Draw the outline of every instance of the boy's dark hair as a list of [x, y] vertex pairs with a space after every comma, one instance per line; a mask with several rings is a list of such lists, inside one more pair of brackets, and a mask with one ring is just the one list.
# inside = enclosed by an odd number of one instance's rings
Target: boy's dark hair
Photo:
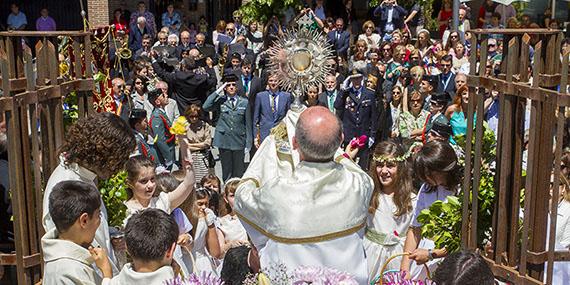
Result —
[[452, 56], [449, 54], [444, 55], [441, 59], [441, 61], [452, 62]]
[[494, 12], [491, 17], [493, 18], [494, 17], [498, 19], [500, 22], [501, 18], [502, 18], [500, 13], [496, 12]]
[[58, 232], [65, 232], [72, 226], [83, 213], [87, 213], [91, 218], [96, 210], [101, 207], [101, 197], [99, 192], [95, 186], [89, 183], [78, 181], [63, 181], [56, 184], [53, 188], [49, 198], [49, 212]]
[[165, 254], [177, 240], [178, 236], [178, 227], [173, 217], [172, 217], [165, 212], [158, 209], [150, 208], [138, 212], [130, 217], [125, 228], [125, 237], [127, 249], [132, 258], [146, 262], [151, 261], [160, 261], [164, 258]]
[[60, 148], [59, 153], [64, 155], [66, 164], [75, 163], [92, 170], [109, 170], [110, 174], [115, 174], [123, 168], [124, 162], [128, 160], [130, 153], [135, 149], [136, 141], [133, 132], [127, 123], [117, 115], [107, 112], [97, 113], [88, 117], [79, 119], [76, 123], [69, 127], [66, 135], [64, 144]]
[[451, 254], [445, 258], [436, 271], [434, 275], [433, 281], [440, 285], [453, 285], [457, 284], [466, 285], [491, 285], [495, 284], [493, 274], [489, 267], [480, 255], [474, 252], [465, 250]]
[[221, 272], [221, 277], [225, 285], [241, 284], [252, 271], [248, 265], [248, 256], [251, 249], [246, 246], [239, 246], [228, 250], [225, 256]]

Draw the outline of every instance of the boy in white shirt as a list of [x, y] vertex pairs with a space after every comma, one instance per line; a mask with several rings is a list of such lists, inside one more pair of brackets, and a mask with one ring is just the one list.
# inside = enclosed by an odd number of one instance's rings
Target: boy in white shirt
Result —
[[178, 227], [173, 217], [161, 210], [152, 208], [148, 208], [140, 211], [132, 215], [128, 221], [125, 228], [125, 238], [128, 252], [134, 262], [125, 265], [119, 274], [111, 280], [110, 284], [161, 285], [166, 281], [174, 278], [175, 276], [172, 266], [171, 266], [178, 236]]
[[[112, 275], [111, 265], [104, 250], [100, 248], [92, 248], [92, 243], [101, 220], [101, 199], [99, 191], [92, 184], [80, 181], [63, 181], [55, 185], [49, 197], [49, 209], [55, 228], [49, 231], [43, 236], [41, 241], [45, 265], [43, 280], [43, 285], [60, 284], [100, 284], [109, 282]], [[102, 273], [103, 281], [95, 271], [93, 266], [94, 262]]]

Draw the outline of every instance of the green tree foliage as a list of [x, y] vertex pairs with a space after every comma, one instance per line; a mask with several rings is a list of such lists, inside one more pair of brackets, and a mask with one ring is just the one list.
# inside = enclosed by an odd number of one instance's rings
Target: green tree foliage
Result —
[[243, 22], [248, 23], [252, 21], [259, 21], [263, 23], [267, 22], [272, 16], [277, 15], [281, 15], [283, 11], [290, 7], [301, 8], [301, 1], [297, 0], [251, 0], [241, 6], [239, 10], [242, 15]]
[[108, 221], [110, 226], [118, 227], [122, 227], [124, 219], [126, 218], [126, 211], [127, 207], [123, 204], [127, 199], [127, 171], [121, 171], [107, 180], [101, 180], [98, 186], [108, 213]]
[[[461, 189], [460, 193], [456, 196], [449, 196], [443, 201], [436, 201], [427, 209], [422, 210], [417, 220], [422, 224], [422, 237], [428, 238], [434, 241], [436, 248], [445, 248], [450, 252], [458, 251], [461, 247], [462, 210], [464, 205], [462, 204], [464, 189]], [[481, 173], [481, 177], [478, 195], [477, 243], [479, 246], [483, 246], [486, 242], [490, 240], [491, 235], [493, 208], [495, 196], [494, 179], [495, 173], [493, 168], [496, 155], [496, 145], [493, 131], [485, 124], [482, 142]], [[459, 145], [464, 149], [466, 140], [465, 135], [453, 137]], [[465, 165], [464, 159], [460, 159], [460, 164]], [[472, 153], [474, 156], [474, 147]]]

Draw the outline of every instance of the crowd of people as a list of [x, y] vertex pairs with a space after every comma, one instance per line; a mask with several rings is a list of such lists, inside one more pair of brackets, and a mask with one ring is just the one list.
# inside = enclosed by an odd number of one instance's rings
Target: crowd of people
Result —
[[[240, 284], [248, 275], [279, 261], [291, 267], [306, 265], [326, 266], [351, 273], [360, 285], [377, 279], [384, 264], [394, 255], [405, 252], [403, 258], [390, 262], [386, 269], [406, 271], [409, 279], [426, 279], [428, 269], [435, 270], [434, 280], [440, 284], [494, 284], [494, 277], [477, 253], [461, 252], [447, 257], [447, 250], [422, 237], [418, 214], [436, 201], [458, 193], [462, 174], [459, 159], [464, 152], [455, 139], [467, 132], [469, 54], [478, 50], [470, 45], [470, 28], [560, 27], [556, 19], [537, 25], [527, 14], [518, 19], [512, 6], [485, 1], [473, 23], [469, 6], [460, 6], [458, 30], [451, 26], [451, 1], [445, 0], [437, 17], [440, 29], [431, 32], [425, 28], [425, 17], [419, 4], [405, 8], [393, 0], [385, 0], [371, 10], [369, 20], [357, 21], [348, 0], [343, 16], [332, 18], [321, 0], [314, 1], [287, 16], [273, 17], [266, 23], [255, 21], [244, 23], [238, 10], [229, 21], [220, 20], [212, 31], [202, 16], [198, 24], [184, 22], [172, 3], [160, 18], [147, 11], [144, 1], [131, 14], [118, 8], [111, 19], [115, 41], [111, 44], [111, 105], [109, 111], [81, 119], [69, 128], [60, 154], [61, 164], [54, 170], [45, 188], [42, 221], [47, 234], [41, 239], [45, 265], [43, 284], [59, 284], [63, 281], [85, 284], [161, 284], [181, 272], [185, 277], [197, 270], [220, 276], [226, 284]], [[308, 17], [331, 45], [334, 55], [326, 63], [332, 68], [322, 85], [308, 86], [301, 100], [306, 108], [299, 116], [288, 115], [295, 96], [278, 86], [280, 78], [270, 72], [268, 48], [301, 17]], [[94, 181], [108, 178], [125, 168], [127, 172], [127, 213], [121, 232], [109, 227], [107, 207], [102, 202]], [[556, 240], [558, 248], [570, 247], [570, 178], [565, 166]], [[502, 34], [492, 34], [488, 42], [486, 76], [497, 77], [502, 62]], [[499, 92], [486, 90], [484, 120], [496, 135], [499, 117]], [[7, 24], [14, 29], [24, 29], [28, 21], [15, 3]], [[56, 29], [45, 8], [37, 22], [37, 30]], [[182, 116], [186, 119], [185, 134], [179, 136], [170, 131]], [[556, 267], [557, 280], [570, 280], [569, 267]], [[279, 128], [290, 136], [285, 144], [278, 142]], [[565, 151], [562, 161], [566, 167], [570, 162], [570, 151]], [[570, 48], [570, 38], [563, 41], [562, 54]], [[126, 249], [131, 262], [120, 262]], [[121, 49], [129, 49], [131, 57], [120, 56]], [[538, 41], [531, 37], [531, 47]], [[222, 173], [215, 171], [218, 162]]]

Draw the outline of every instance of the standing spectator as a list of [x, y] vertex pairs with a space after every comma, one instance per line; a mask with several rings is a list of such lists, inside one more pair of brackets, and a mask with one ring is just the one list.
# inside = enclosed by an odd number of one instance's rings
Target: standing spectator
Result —
[[120, 117], [127, 122], [128, 122], [130, 110], [131, 110], [130, 103], [124, 91], [125, 89], [125, 82], [120, 78], [114, 78], [112, 81], [112, 90], [111, 94], [113, 99], [111, 102], [111, 111], [116, 115]]
[[218, 36], [225, 33], [226, 25], [227, 25], [225, 21], [223, 20], [219, 20], [217, 23], [215, 30], [212, 33], [212, 41], [214, 45], [216, 51], [218, 51], [219, 43]]
[[263, 33], [258, 28], [259, 26], [257, 21], [253, 21], [248, 25], [248, 30], [245, 36], [246, 36], [247, 42], [247, 47], [253, 51], [254, 55], [258, 55], [262, 50], [263, 46]]
[[444, 0], [443, 3], [442, 7], [438, 14], [439, 30], [440, 37], [444, 37], [443, 36], [444, 31], [448, 28], [448, 22], [452, 17], [453, 12], [452, 9], [452, 4], [451, 0]]
[[415, 48], [419, 51], [421, 59], [424, 60], [424, 59], [428, 54], [431, 47], [432, 42], [431, 42], [429, 30], [423, 29], [419, 31], [418, 32], [418, 40], [416, 43]]
[[146, 110], [147, 114], [147, 118], [150, 119], [151, 114], [154, 107], [148, 100], [147, 79], [143, 76], [137, 75], [132, 82], [133, 85], [131, 89], [130, 100], [132, 104], [133, 109], [142, 109]]
[[196, 65], [195, 59], [189, 57], [182, 60], [180, 65], [180, 69], [173, 72], [167, 72], [159, 62], [154, 62], [152, 65], [158, 76], [164, 80], [173, 90], [172, 94], [177, 103], [181, 113], [185, 111], [192, 103], [201, 106], [205, 100], [209, 91], [215, 86], [217, 80], [213, 68], [206, 68], [205, 72]]
[[213, 145], [219, 149], [222, 168], [222, 177], [224, 182], [233, 177], [241, 177], [245, 170], [244, 155], [251, 149], [252, 141], [252, 134], [251, 129], [252, 123], [248, 100], [237, 95], [237, 77], [233, 74], [228, 74], [223, 77], [224, 84], [209, 96], [203, 106], [205, 111], [219, 111], [220, 115], [216, 127], [214, 138]]
[[258, 93], [255, 99], [253, 122], [254, 129], [252, 133], [255, 138], [255, 146], [258, 147], [269, 134], [271, 129], [277, 125], [286, 115], [292, 101], [292, 97], [290, 93], [280, 90], [279, 88], [277, 75], [270, 75], [268, 79], [267, 90], [262, 92]]
[[151, 128], [151, 132], [156, 141], [155, 144], [160, 164], [170, 170], [175, 162], [175, 136], [169, 132], [172, 123], [167, 116], [164, 109], [168, 103], [168, 97], [160, 89], [156, 89], [148, 93], [148, 101], [154, 106], [149, 123]]
[[153, 38], [152, 34], [151, 34], [149, 29], [145, 18], [141, 16], [137, 20], [137, 21], [136, 25], [131, 27], [129, 38], [129, 47], [131, 51], [136, 51], [141, 48], [142, 48], [142, 42], [144, 35], [148, 35], [152, 38]]
[[393, 122], [391, 133], [391, 137], [397, 137], [398, 129], [401, 113], [402, 115], [403, 107], [402, 99], [404, 95], [404, 90], [401, 85], [396, 85], [392, 87], [391, 94], [391, 99], [388, 105], [389, 105]]
[[459, 9], [459, 21], [458, 30], [465, 34], [465, 32], [471, 29], [469, 20], [466, 16], [467, 14], [467, 10], [463, 7]]
[[[484, 28], [489, 29], [501, 29], [505, 28], [504, 25], [501, 24], [501, 14], [496, 12], [494, 12], [491, 17], [490, 23], [485, 25]], [[489, 37], [499, 40], [503, 39], [503, 35], [501, 34], [490, 34]]]
[[363, 169], [367, 169], [368, 165], [369, 148], [373, 145], [376, 135], [378, 120], [378, 110], [376, 104], [376, 97], [374, 92], [364, 87], [363, 82], [363, 75], [354, 70], [352, 75], [342, 84], [340, 96], [336, 96], [335, 107], [337, 114], [342, 121], [344, 133], [344, 144], [347, 145], [353, 138], [357, 138], [363, 135], [368, 136], [368, 141], [366, 146], [358, 152], [359, 164]]
[[193, 165], [195, 173], [196, 181], [201, 181], [203, 177], [209, 174], [210, 163], [209, 158], [211, 155], [210, 148], [212, 143], [211, 128], [209, 124], [199, 118], [203, 117], [202, 112], [202, 108], [197, 105], [193, 104], [186, 110], [185, 115], [189, 123], [186, 130], [187, 130], [186, 136], [188, 140], [188, 147], [192, 154]]
[[[469, 98], [469, 91], [467, 86], [463, 84], [457, 91], [457, 95], [453, 101], [453, 104], [450, 105], [445, 112], [445, 115], [449, 121], [453, 133], [453, 137], [467, 133], [467, 109]], [[455, 142], [452, 137], [451, 141], [455, 144]]]
[[485, 0], [481, 6], [481, 8], [479, 9], [477, 25], [477, 28], [481, 28], [491, 23], [491, 18], [493, 13], [495, 12], [496, 4], [493, 0]]
[[218, 64], [218, 54], [217, 54], [214, 46], [205, 42], [206, 38], [204, 34], [200, 33], [196, 35], [196, 43], [194, 47], [194, 48], [198, 50], [200, 54], [206, 57], [206, 63], [210, 68], [210, 63], [209, 63], [211, 60], [211, 65], [213, 66]]
[[136, 139], [137, 149], [138, 154], [148, 158], [156, 164], [158, 164], [158, 156], [156, 152], [155, 148], [148, 143], [149, 138], [148, 133], [148, 126], [147, 111], [143, 109], [132, 109], [131, 113], [129, 117], [129, 124], [134, 134]]
[[419, 3], [415, 3], [412, 7], [409, 14], [405, 20], [403, 24], [407, 25], [412, 37], [416, 38], [418, 34], [418, 32], [424, 28], [425, 20], [424, 16], [421, 10], [421, 7]]
[[336, 52], [337, 56], [341, 57], [346, 58], [348, 54], [350, 35], [347, 31], [344, 30], [344, 20], [341, 18], [337, 18], [335, 25], [335, 31], [329, 32], [327, 36], [329, 41], [333, 46]]
[[358, 36], [358, 40], [364, 40], [367, 44], [368, 47], [367, 52], [371, 49], [378, 48], [381, 41], [381, 37], [379, 34], [375, 33], [375, 26], [373, 22], [369, 20], [364, 23], [362, 28], [364, 33]]
[[432, 94], [435, 93], [438, 88], [438, 76], [428, 75], [427, 74], [422, 77], [419, 87], [419, 91], [424, 99], [424, 105], [423, 109], [425, 110], [429, 110], [429, 104], [431, 97]]
[[161, 21], [163, 27], [167, 27], [169, 29], [169, 33], [178, 35], [179, 33], [182, 22], [180, 13], [179, 12], [174, 10], [174, 6], [172, 3], [167, 5], [167, 11], [162, 14]]
[[56, 29], [56, 25], [55, 20], [51, 17], [49, 15], [48, 9], [46, 8], [42, 8], [40, 13], [41, 15], [36, 21], [36, 30], [39, 31], [55, 31]]
[[233, 23], [235, 26], [235, 35], [237, 36], [241, 35], [245, 36], [247, 32], [247, 29], [245, 25], [241, 22], [242, 18], [241, 12], [239, 10], [237, 10], [232, 13], [233, 18]]
[[157, 30], [157, 28], [154, 15], [150, 12], [146, 10], [146, 6], [144, 1], [140, 1], [138, 4], [138, 10], [131, 14], [131, 19], [130, 17], [129, 25], [131, 30], [135, 28], [135, 26], [137, 26], [139, 22], [139, 17], [141, 17], [145, 18], [145, 22], [147, 26], [148, 30], [149, 35], [150, 34], [151, 38], [155, 38]]
[[415, 140], [421, 140], [421, 136], [426, 122], [429, 115], [428, 111], [423, 109], [423, 104], [424, 106], [422, 95], [419, 91], [413, 90], [409, 96], [410, 111], [404, 110], [400, 115], [399, 121], [397, 125], [398, 127], [398, 133], [401, 138], [407, 138]]
[[10, 7], [11, 11], [7, 19], [8, 30], [25, 30], [26, 27], [28, 23], [27, 24], [27, 19], [26, 15], [19, 10], [19, 5], [16, 3], [12, 3]]
[[501, 16], [501, 23], [503, 26], [507, 26], [507, 22], [510, 18], [515, 17], [516, 17], [516, 12], [515, 8], [511, 5], [498, 4], [495, 8], [495, 12], [500, 14]]
[[383, 40], [389, 40], [389, 36], [393, 31], [404, 28], [404, 22], [407, 11], [402, 7], [397, 4], [396, 0], [384, 0], [374, 11], [374, 15], [380, 18], [378, 28], [380, 35], [383, 35]]
[[438, 92], [442, 92], [455, 93], [455, 83], [454, 85], [455, 74], [451, 71], [452, 67], [452, 56], [448, 54], [442, 57], [439, 63], [441, 72], [438, 76]]
[[315, 6], [313, 10], [315, 15], [320, 19], [323, 21], [326, 19], [326, 14], [324, 6], [324, 0], [316, 0]]
[[129, 28], [130, 28], [125, 18], [124, 17], [123, 11], [120, 7], [114, 11], [113, 15], [113, 19], [111, 22], [112, 25], [115, 25], [115, 29], [118, 30], [123, 30], [124, 32], [128, 34], [129, 32]]
[[336, 113], [335, 109], [334, 104], [338, 95], [336, 77], [333, 75], [327, 75], [325, 79], [325, 91], [323, 92], [318, 96], [318, 100], [317, 104], [324, 107], [328, 108], [331, 112]]
[[460, 72], [468, 73], [469, 71], [469, 59], [466, 53], [466, 49], [464, 44], [460, 42], [458, 42], [452, 50], [454, 51], [453, 54], [453, 72], [456, 74]]
[[168, 102], [164, 109], [165, 112], [170, 121], [173, 122], [179, 117], [180, 117], [180, 114], [177, 102], [173, 99], [169, 97], [169, 88], [167, 83], [163, 81], [158, 81], [155, 86], [156, 89], [160, 89], [161, 90], [163, 95], [168, 99]]
[[241, 63], [241, 72], [238, 72], [238, 78], [239, 78], [237, 87], [239, 95], [248, 98], [249, 100], [251, 111], [254, 106], [256, 95], [264, 89], [261, 79], [253, 74], [253, 64], [249, 58], [245, 58]]

